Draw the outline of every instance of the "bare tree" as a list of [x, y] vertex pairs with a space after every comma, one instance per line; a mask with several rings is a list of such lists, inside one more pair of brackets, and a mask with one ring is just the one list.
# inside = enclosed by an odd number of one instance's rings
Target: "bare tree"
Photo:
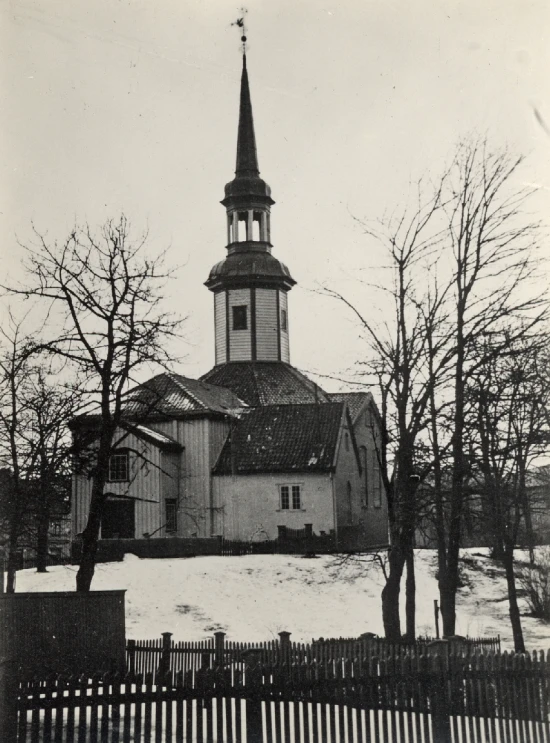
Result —
[[0, 328], [0, 464], [5, 471], [1, 515], [8, 538], [8, 592], [14, 591], [18, 556], [22, 547], [35, 548], [38, 571], [45, 571], [48, 557], [48, 541], [52, 512], [57, 513], [69, 502], [70, 468], [73, 450], [68, 424], [78, 409], [80, 398], [76, 389], [58, 381], [37, 350], [35, 340], [23, 332], [23, 323], [18, 321], [9, 313], [10, 320], [7, 326]]
[[548, 451], [549, 433], [546, 416], [550, 402], [550, 390], [540, 372], [540, 362], [546, 350], [548, 338], [545, 333], [538, 336], [531, 334], [513, 344], [506, 355], [494, 356], [489, 352], [496, 342], [493, 336], [479, 340], [486, 361], [471, 379], [467, 393], [470, 410], [469, 438], [472, 455], [472, 478], [477, 481], [481, 498], [481, 509], [486, 528], [492, 536], [493, 556], [501, 560], [505, 568], [508, 591], [510, 617], [516, 652], [525, 652], [514, 572], [514, 553], [522, 521], [527, 528], [528, 539], [533, 539], [526, 482], [528, 469], [536, 459]]
[[82, 551], [76, 586], [78, 591], [89, 591], [93, 579], [97, 544], [106, 497], [104, 492], [115, 434], [124, 416], [124, 392], [139, 370], [152, 365], [168, 365], [171, 360], [164, 344], [177, 335], [182, 321], [162, 310], [162, 288], [170, 273], [164, 266], [164, 254], [150, 258], [145, 253], [146, 235], [132, 241], [128, 220], [123, 216], [116, 221], [110, 220], [96, 232], [88, 228], [75, 228], [63, 243], [51, 243], [37, 232], [35, 245], [27, 247], [27, 279], [24, 285], [9, 289], [13, 293], [44, 300], [52, 322], [57, 322], [58, 330], [43, 340], [42, 349], [56, 357], [66, 359], [77, 371], [90, 396], [97, 404], [97, 446], [94, 450], [91, 500], [87, 524], [82, 535]]
[[30, 339], [24, 335], [20, 322], [16, 321], [10, 313], [9, 327], [1, 329], [2, 343], [0, 361], [0, 455], [4, 471], [2, 501], [2, 515], [7, 536], [7, 582], [6, 589], [8, 593], [14, 592], [20, 540], [26, 528], [25, 517], [29, 507], [29, 489], [26, 483], [27, 473], [33, 469], [33, 462], [29, 460], [29, 452], [22, 450], [20, 444], [22, 431], [26, 430], [29, 422], [23, 399], [23, 389], [28, 379], [30, 369], [31, 343]]
[[[405, 209], [398, 217], [375, 225], [363, 224], [366, 234], [384, 246], [393, 280], [381, 288], [391, 299], [393, 314], [378, 326], [343, 296], [334, 291], [328, 291], [351, 308], [359, 320], [371, 350], [370, 358], [366, 362], [367, 373], [375, 379], [379, 389], [382, 421], [392, 443], [391, 453], [387, 447], [387, 436], [383, 439], [377, 453], [383, 475], [388, 504], [390, 543], [386, 581], [382, 593], [382, 611], [386, 637], [393, 640], [401, 638], [399, 603], [401, 579], [407, 566], [406, 615], [407, 636], [415, 637], [415, 588], [413, 547], [418, 508], [417, 497], [418, 485], [425, 473], [419, 471], [417, 452], [419, 441], [427, 426], [427, 409], [435, 386], [443, 382], [445, 365], [449, 360], [443, 351], [443, 335], [439, 313], [445, 298], [445, 291], [436, 292], [427, 300], [422, 268], [435, 261], [441, 250], [442, 231], [434, 224], [442, 207], [443, 183], [426, 199], [421, 183], [418, 189], [418, 202], [412, 210]], [[427, 345], [426, 323], [431, 324], [433, 349]], [[431, 370], [426, 362], [431, 352], [432, 356]], [[389, 460], [392, 464], [392, 474], [388, 475]]]
[[[362, 311], [337, 292], [329, 292], [346, 303], [358, 317], [371, 350], [364, 365], [378, 381], [382, 403], [381, 407], [392, 441], [390, 454], [381, 453], [381, 461], [393, 461], [393, 471], [387, 482], [391, 542], [388, 575], [382, 598], [386, 635], [399, 636], [399, 587], [405, 564], [412, 566], [412, 547], [419, 510], [417, 484], [429, 475], [432, 479], [439, 566], [439, 586], [444, 635], [455, 635], [456, 595], [459, 584], [459, 553], [468, 487], [468, 463], [465, 432], [467, 382], [485, 362], [475, 342], [480, 335], [498, 330], [505, 322], [510, 331], [499, 348], [491, 348], [490, 355], [496, 355], [543, 323], [547, 312], [546, 296], [532, 284], [538, 267], [535, 251], [539, 226], [522, 212], [529, 192], [514, 186], [521, 159], [512, 157], [507, 151], [491, 151], [485, 141], [469, 140], [460, 144], [451, 166], [442, 173], [428, 198], [420, 198], [411, 210], [405, 209], [398, 218], [385, 219], [377, 230], [367, 224], [365, 232], [385, 245], [394, 282], [376, 287], [391, 295], [394, 316], [377, 325]], [[414, 581], [411, 569], [409, 590], [407, 631], [412, 633]]]
[[544, 321], [547, 311], [547, 297], [532, 283], [538, 272], [536, 253], [539, 225], [523, 212], [530, 191], [514, 185], [523, 158], [513, 156], [506, 150], [491, 150], [485, 140], [469, 140], [460, 144], [447, 181], [450, 198], [446, 201], [445, 212], [448, 254], [453, 267], [453, 293], [447, 307], [451, 332], [448, 339], [453, 355], [452, 412], [451, 446], [452, 462], [448, 529], [445, 540], [439, 544], [439, 585], [444, 635], [455, 635], [456, 617], [456, 595], [459, 583], [459, 557], [462, 523], [467, 494], [468, 463], [465, 443], [466, 389], [470, 378], [487, 360], [479, 355], [476, 339], [497, 330], [505, 323], [510, 330], [501, 345], [490, 350], [491, 355], [500, 355], [515, 340], [527, 334]]

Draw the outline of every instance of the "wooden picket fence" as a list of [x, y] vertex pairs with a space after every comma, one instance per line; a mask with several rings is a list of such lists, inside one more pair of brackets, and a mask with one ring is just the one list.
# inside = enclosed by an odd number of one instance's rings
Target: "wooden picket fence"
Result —
[[382, 660], [373, 657], [363, 661], [280, 663], [260, 662], [260, 654], [253, 651], [229, 665], [200, 668], [153, 680], [152, 676], [110, 674], [88, 678], [53, 678], [20, 686], [17, 743], [130, 743], [214, 743], [440, 743], [550, 743], [550, 654], [534, 653], [530, 655], [488, 654], [431, 656], [427, 654]]
[[172, 642], [170, 633], [166, 631], [160, 639], [140, 641], [128, 640], [126, 651], [126, 666], [130, 673], [156, 676], [159, 671], [163, 675], [170, 671], [174, 678], [179, 673], [238, 663], [247, 654], [254, 652], [262, 663], [326, 663], [337, 664], [348, 660], [353, 666], [374, 657], [384, 660], [433, 653], [433, 648], [437, 647], [439, 652], [467, 654], [478, 652], [500, 652], [500, 637], [488, 638], [463, 638], [459, 640], [439, 641], [426, 637], [413, 642], [392, 643], [375, 636], [359, 638], [318, 639], [306, 644], [290, 642], [291, 632], [279, 632], [279, 640], [256, 643], [227, 641], [223, 632], [218, 632], [210, 639], [194, 642]]

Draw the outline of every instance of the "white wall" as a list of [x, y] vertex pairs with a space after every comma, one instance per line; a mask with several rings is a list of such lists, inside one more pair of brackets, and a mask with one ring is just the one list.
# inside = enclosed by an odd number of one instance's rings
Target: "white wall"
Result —
[[215, 365], [227, 362], [226, 331], [226, 291], [215, 293], [214, 298], [215, 335]]
[[[130, 448], [130, 482], [110, 482], [106, 484], [104, 492], [128, 496], [135, 499], [135, 537], [140, 538], [144, 532], [151, 533], [157, 530], [161, 524], [160, 518], [161, 506], [160, 502], [161, 484], [161, 453], [158, 448], [128, 433], [121, 442], [120, 448]], [[73, 475], [72, 514], [72, 522], [73, 538], [85, 528], [91, 499], [92, 480], [85, 474]], [[119, 440], [126, 433], [116, 430], [115, 441]]]
[[256, 291], [256, 337], [257, 359], [265, 361], [278, 361], [277, 320], [277, 290], [258, 288]]
[[[264, 531], [271, 540], [278, 536], [278, 525], [282, 525], [295, 529], [303, 529], [305, 524], [312, 524], [314, 533], [322, 531], [329, 533], [334, 527], [334, 517], [331, 475], [293, 474], [288, 475], [266, 474], [264, 475], [214, 476], [213, 481], [214, 503], [216, 507], [216, 534], [223, 534], [226, 538], [248, 540], [260, 531]], [[300, 484], [302, 491], [302, 510], [280, 510], [279, 485]]]
[[288, 310], [288, 293], [279, 289], [279, 295], [280, 311], [285, 310], [287, 313], [287, 330], [285, 331], [281, 328], [281, 359], [283, 362], [290, 363], [289, 337], [290, 325], [290, 320]]
[[[247, 360], [251, 360], [252, 356], [251, 343], [251, 302], [250, 289], [233, 289], [228, 291], [229, 295], [229, 361]], [[247, 314], [248, 322], [246, 330], [233, 330], [232, 323], [232, 306], [246, 305], [248, 309]]]

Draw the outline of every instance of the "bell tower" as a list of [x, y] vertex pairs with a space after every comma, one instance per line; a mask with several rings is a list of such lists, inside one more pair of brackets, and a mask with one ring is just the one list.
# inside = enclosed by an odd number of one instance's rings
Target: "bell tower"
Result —
[[270, 219], [273, 202], [270, 186], [260, 177], [246, 59], [244, 52], [241, 82], [236, 167], [234, 179], [225, 186], [225, 197], [221, 203], [226, 208], [227, 222], [227, 257], [213, 267], [205, 284], [214, 294], [216, 366], [236, 361], [275, 361], [290, 362], [289, 345], [288, 292], [295, 283], [286, 266], [272, 255], [271, 230]]

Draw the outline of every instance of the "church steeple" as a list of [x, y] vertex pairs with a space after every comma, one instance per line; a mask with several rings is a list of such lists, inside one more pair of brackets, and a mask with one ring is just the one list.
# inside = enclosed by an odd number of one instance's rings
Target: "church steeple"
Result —
[[235, 178], [225, 185], [225, 197], [222, 201], [227, 213], [227, 257], [212, 268], [206, 286], [215, 294], [216, 365], [233, 361], [289, 361], [287, 294], [295, 283], [286, 266], [272, 256], [270, 209], [274, 203], [269, 185], [260, 177], [246, 58], [244, 53], [241, 80]]

